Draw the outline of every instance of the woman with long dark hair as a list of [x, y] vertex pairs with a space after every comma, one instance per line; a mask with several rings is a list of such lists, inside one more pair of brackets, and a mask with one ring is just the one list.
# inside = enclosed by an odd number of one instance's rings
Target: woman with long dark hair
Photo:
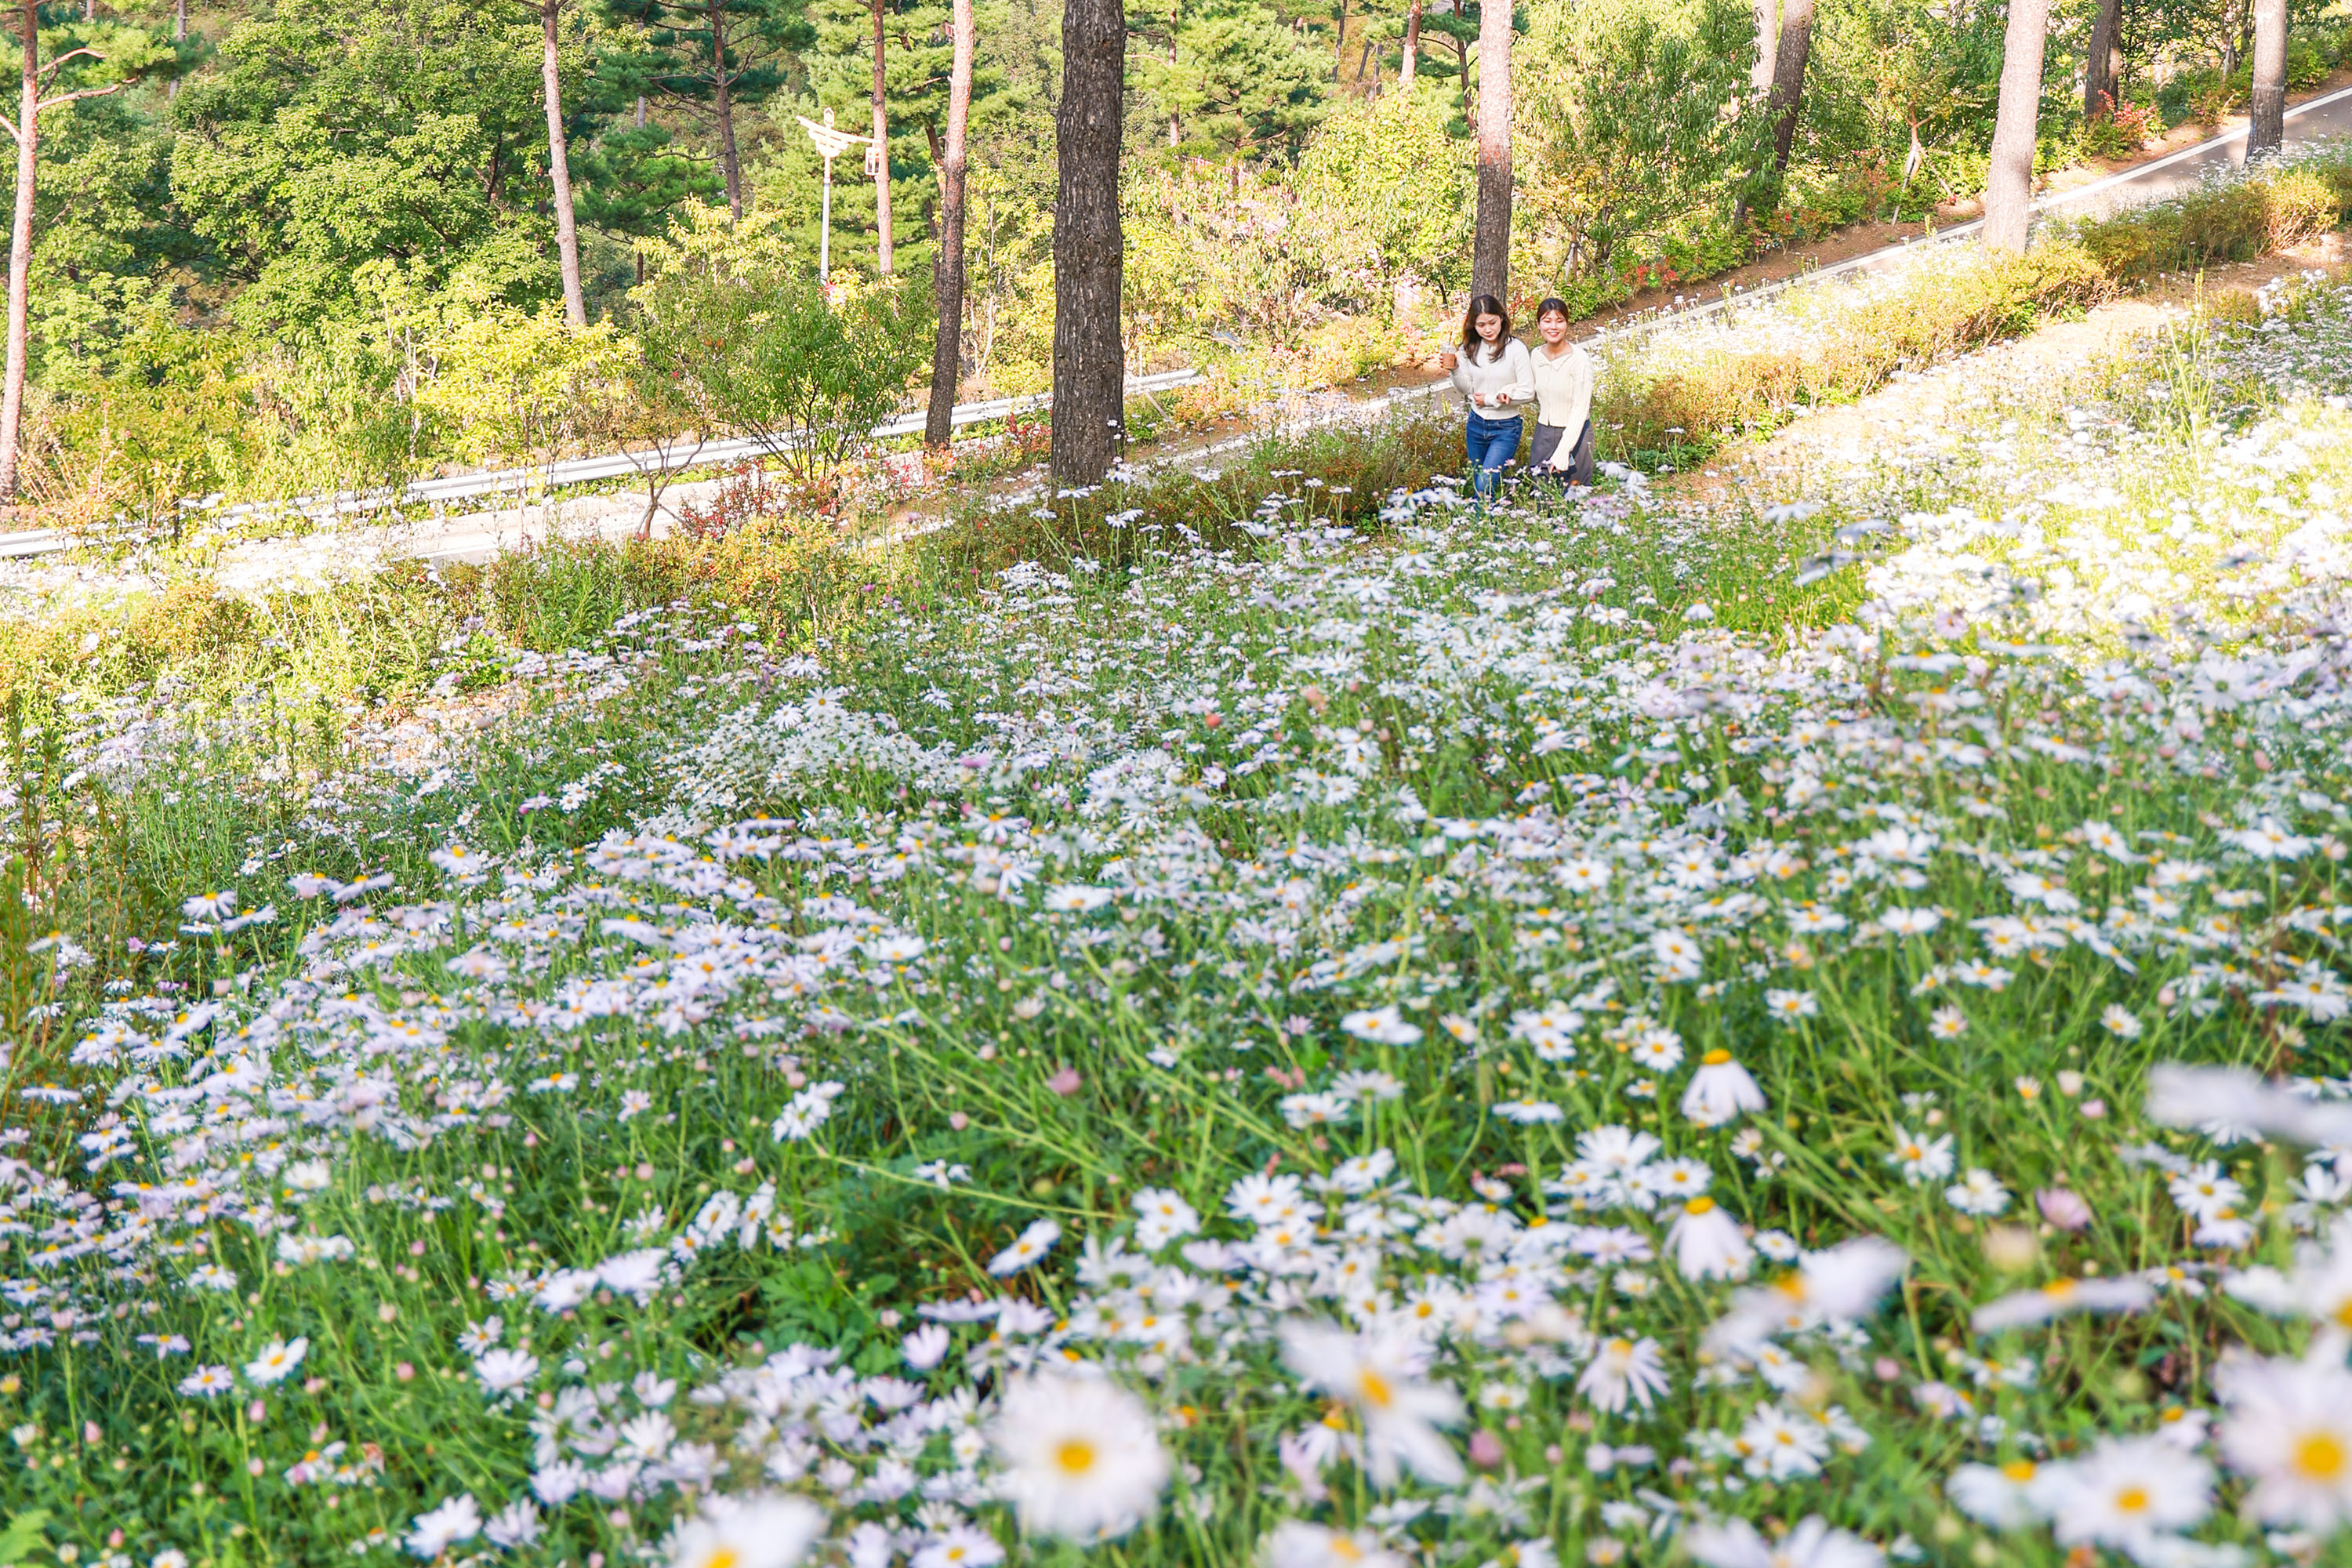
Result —
[[1541, 342], [1528, 353], [1538, 413], [1529, 456], [1529, 470], [1565, 485], [1591, 484], [1594, 446], [1591, 410], [1596, 371], [1591, 357], [1579, 346], [1566, 341], [1571, 319], [1566, 303], [1556, 298], [1547, 298], [1538, 308], [1538, 331]]
[[1535, 397], [1534, 377], [1527, 346], [1511, 335], [1509, 318], [1501, 301], [1488, 294], [1473, 297], [1464, 320], [1460, 350], [1445, 350], [1439, 361], [1466, 401], [1466, 455], [1474, 474], [1474, 490], [1481, 500], [1491, 500], [1496, 490], [1500, 468], [1516, 456], [1524, 428], [1523, 408]]

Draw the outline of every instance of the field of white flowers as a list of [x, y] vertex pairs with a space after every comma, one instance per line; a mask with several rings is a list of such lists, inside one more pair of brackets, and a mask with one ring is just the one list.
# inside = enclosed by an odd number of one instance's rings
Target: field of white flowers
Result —
[[2095, 385], [2006, 393], [1795, 495], [1706, 508], [1635, 484], [1480, 514], [1447, 482], [1393, 497], [1374, 538], [1333, 526], [1311, 476], [1264, 505], [1254, 558], [1148, 541], [1134, 572], [1017, 570], [961, 607], [783, 659], [708, 605], [631, 617], [593, 649], [525, 659], [438, 742], [311, 786], [292, 777], [266, 710], [199, 727], [154, 692], [94, 706], [58, 771], [16, 780], [9, 811], [54, 842], [121, 823], [191, 879], [171, 928], [33, 932], [0, 1140], [0, 1562], [163, 1568], [394, 1560], [944, 1568], [1009, 1561], [1517, 1568], [1691, 1560], [1717, 1568], [2352, 1561], [2352, 1092], [2341, 957], [2352, 818], [2352, 289], [2314, 281], [2274, 292], [2259, 327], [2178, 332]]

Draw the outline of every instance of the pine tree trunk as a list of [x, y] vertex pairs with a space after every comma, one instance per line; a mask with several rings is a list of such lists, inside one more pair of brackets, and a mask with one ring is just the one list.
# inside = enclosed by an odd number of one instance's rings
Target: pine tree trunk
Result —
[[874, 159], [878, 239], [878, 273], [887, 278], [894, 273], [894, 260], [885, 85], [885, 42], [883, 0], [871, 0], [874, 36], [871, 104], [873, 126], [871, 153]]
[[1773, 173], [1776, 184], [1788, 167], [1802, 108], [1803, 84], [1809, 60], [1815, 0], [1785, 0], [1777, 43], [1769, 103], [1774, 118]]
[[964, 246], [966, 144], [975, 43], [973, 0], [951, 0], [952, 56], [945, 143], [940, 173], [940, 243], [935, 260], [934, 285], [938, 313], [929, 404], [926, 420], [925, 445], [943, 451], [950, 445], [953, 408], [960, 378], [964, 288]]
[[1087, 484], [1100, 480], [1113, 459], [1123, 420], [1124, 352], [1121, 331], [1123, 239], [1119, 205], [1119, 164], [1123, 116], [1125, 19], [1122, 0], [1066, 0], [1063, 17], [1063, 90], [1056, 118], [1058, 179], [1053, 237], [1055, 297], [1051, 470], [1063, 483]]
[[2247, 153], [2249, 160], [2279, 151], [2283, 144], [2286, 87], [2285, 79], [2288, 23], [2286, 0], [2254, 0], [2252, 60], [2251, 120]]
[[549, 142], [550, 166], [566, 319], [575, 327], [586, 326], [572, 195], [570, 181], [561, 100], [558, 19], [562, 0], [541, 0], [543, 41], [542, 80]]
[[1990, 252], [2022, 254], [2027, 244], [2042, 78], [2051, 0], [2011, 0], [1999, 89], [1997, 118], [1985, 195], [1984, 246]]
[[725, 17], [721, 0], [706, 0], [706, 10], [712, 34], [714, 100], [713, 104], [719, 141], [719, 163], [731, 216], [739, 221], [744, 216], [744, 195], [732, 112], [731, 79], [725, 50]]
[[2097, 0], [2086, 54], [2084, 92], [2084, 113], [2086, 123], [2112, 114], [2116, 106], [2116, 84], [2113, 67], [2120, 33], [2121, 0]]
[[1410, 0], [1399, 82], [1401, 93], [1409, 99], [1416, 83], [1423, 0]]
[[[176, 44], [184, 40], [187, 35], [187, 0], [174, 0], [173, 37]], [[176, 74], [166, 85], [167, 102], [175, 102], [181, 83]]]
[[18, 493], [18, 447], [27, 358], [29, 271], [36, 182], [39, 79], [36, 0], [22, 0], [19, 21], [22, 47], [22, 69], [16, 142], [17, 163], [8, 276], [5, 391], [0, 393], [0, 500], [14, 500]]
[[1509, 0], [1486, 0], [1482, 12], [1479, 37], [1479, 80], [1476, 132], [1477, 190], [1472, 281], [1473, 294], [1491, 294], [1507, 302], [1512, 197], [1511, 83], [1512, 5]]

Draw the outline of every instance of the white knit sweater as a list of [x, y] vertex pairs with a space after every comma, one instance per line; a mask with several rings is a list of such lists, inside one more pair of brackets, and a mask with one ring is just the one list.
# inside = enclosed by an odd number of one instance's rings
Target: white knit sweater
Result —
[[1499, 352], [1482, 348], [1479, 358], [1457, 351], [1456, 364], [1451, 375], [1454, 385], [1463, 394], [1471, 412], [1491, 419], [1505, 419], [1524, 412], [1524, 406], [1534, 400], [1536, 390], [1533, 369], [1526, 343], [1516, 338], [1507, 338]]

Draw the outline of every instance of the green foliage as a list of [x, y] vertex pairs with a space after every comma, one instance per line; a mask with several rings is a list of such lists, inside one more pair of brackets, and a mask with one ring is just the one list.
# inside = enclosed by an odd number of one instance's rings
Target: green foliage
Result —
[[235, 30], [221, 45], [218, 71], [200, 76], [180, 95], [172, 188], [193, 229], [227, 258], [241, 285], [230, 311], [257, 334], [310, 351], [337, 337], [367, 339], [395, 301], [438, 303], [462, 274], [481, 297], [524, 308], [553, 292], [554, 266], [544, 212], [546, 134], [540, 97], [539, 23], [520, 8], [420, 0], [354, 7], [339, 0], [295, 0]]
[[489, 310], [459, 322], [430, 347], [437, 372], [419, 388], [415, 402], [425, 415], [441, 421], [455, 451], [471, 462], [487, 462], [500, 456], [525, 455], [546, 463], [603, 433], [628, 393], [627, 372], [635, 353], [609, 321], [574, 329], [551, 303], [529, 315], [510, 308]]
[[635, 291], [637, 335], [650, 373], [670, 380], [715, 421], [753, 437], [803, 485], [814, 485], [868, 444], [872, 428], [898, 406], [908, 377], [923, 357], [924, 321], [897, 289], [882, 285], [857, 290], [836, 305], [815, 278], [796, 269], [761, 268], [730, 273], [686, 270], [666, 275]]
[[580, 222], [619, 234], [642, 237], [662, 232], [671, 214], [690, 199], [709, 200], [723, 192], [724, 181], [706, 161], [679, 149], [670, 130], [651, 122], [644, 127], [623, 126], [607, 132], [592, 145], [572, 154], [572, 165]]
[[1320, 51], [1261, 5], [1244, 0], [1179, 6], [1170, 51], [1144, 56], [1137, 80], [1171, 128], [1171, 153], [1235, 164], [1245, 156], [1278, 152], [1296, 157], [1308, 131], [1324, 118], [1327, 68]]
[[1529, 66], [1528, 115], [1534, 135], [1522, 190], [1542, 238], [1541, 272], [1571, 280], [1609, 273], [1624, 251], [1664, 241], [1699, 212], [1728, 200], [1733, 187], [1754, 164], [1764, 127], [1760, 115], [1726, 116], [1724, 104], [1739, 99], [1752, 47], [1751, 12], [1727, 0], [1690, 0], [1667, 8], [1637, 4], [1538, 8]]

